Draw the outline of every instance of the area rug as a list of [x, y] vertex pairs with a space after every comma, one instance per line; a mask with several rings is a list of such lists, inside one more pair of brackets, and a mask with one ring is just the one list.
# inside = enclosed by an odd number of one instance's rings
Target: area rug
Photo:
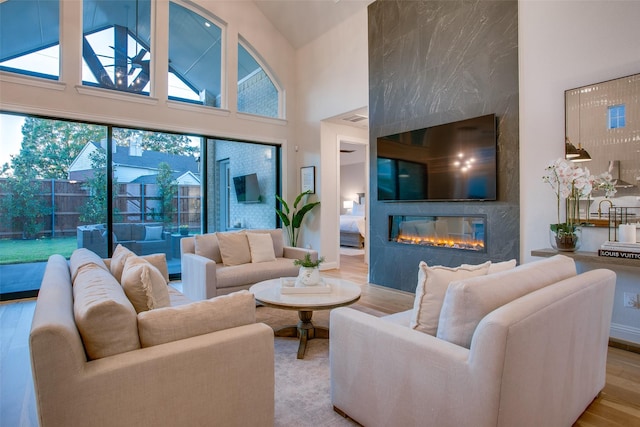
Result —
[[364, 249], [351, 248], [347, 247], [340, 247], [340, 255], [351, 256], [363, 255], [365, 253]]
[[[323, 339], [315, 339], [308, 341], [304, 359], [297, 359], [298, 340], [293, 338], [282, 338], [276, 337], [274, 342], [275, 350], [275, 426], [287, 427], [292, 426], [357, 426], [358, 424], [337, 414], [333, 409], [330, 398], [329, 357], [329, 340]], [[296, 324], [298, 320], [297, 312], [263, 307], [257, 307], [256, 312], [257, 321], [262, 322], [276, 329], [288, 325]], [[329, 311], [318, 311], [313, 314], [313, 323], [322, 326], [329, 326]], [[351, 307], [375, 314], [372, 310], [355, 304]]]

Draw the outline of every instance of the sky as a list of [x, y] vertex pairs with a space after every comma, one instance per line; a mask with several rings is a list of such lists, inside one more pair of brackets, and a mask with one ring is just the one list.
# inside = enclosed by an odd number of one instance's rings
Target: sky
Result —
[[14, 155], [19, 153], [21, 147], [22, 139], [21, 128], [25, 119], [23, 116], [7, 114], [0, 114], [0, 166], [1, 166], [10, 161], [10, 155]]

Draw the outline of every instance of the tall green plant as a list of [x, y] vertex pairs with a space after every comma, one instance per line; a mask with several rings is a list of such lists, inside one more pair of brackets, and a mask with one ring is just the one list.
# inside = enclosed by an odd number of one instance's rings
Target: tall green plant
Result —
[[290, 246], [296, 247], [299, 233], [302, 222], [306, 214], [321, 203], [319, 201], [307, 203], [298, 208], [298, 206], [304, 198], [305, 203], [309, 194], [313, 194], [308, 190], [299, 194], [294, 201], [292, 210], [290, 210], [289, 206], [283, 198], [278, 195], [275, 196], [282, 206], [282, 210], [276, 207], [276, 212], [288, 234]]

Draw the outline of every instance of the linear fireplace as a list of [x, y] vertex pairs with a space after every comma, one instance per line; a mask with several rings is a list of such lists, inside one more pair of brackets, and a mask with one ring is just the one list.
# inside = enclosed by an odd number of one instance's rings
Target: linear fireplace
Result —
[[396, 243], [424, 246], [481, 252], [486, 252], [486, 217], [481, 215], [449, 216], [419, 216], [389, 215], [389, 240]]

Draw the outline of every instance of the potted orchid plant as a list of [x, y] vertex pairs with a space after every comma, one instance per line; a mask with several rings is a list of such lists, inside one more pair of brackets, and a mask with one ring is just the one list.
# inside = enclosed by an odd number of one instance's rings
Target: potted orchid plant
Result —
[[[548, 165], [543, 176], [543, 181], [549, 184], [556, 195], [557, 211], [557, 223], [550, 225], [550, 240], [553, 248], [562, 251], [574, 251], [579, 248], [581, 235], [580, 200], [590, 198], [593, 189], [601, 189], [605, 191], [605, 197], [611, 197], [615, 192], [615, 182], [607, 171], [597, 176], [591, 175], [588, 168], [581, 168], [575, 163], [560, 157]], [[566, 200], [565, 209], [565, 221], [561, 221], [561, 199]]]

